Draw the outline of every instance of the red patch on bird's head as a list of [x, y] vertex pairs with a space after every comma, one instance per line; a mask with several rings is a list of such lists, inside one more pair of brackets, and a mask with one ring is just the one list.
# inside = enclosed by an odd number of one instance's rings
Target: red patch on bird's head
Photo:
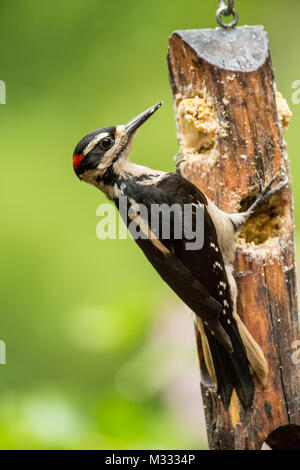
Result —
[[73, 169], [76, 170], [79, 166], [84, 157], [84, 154], [74, 154], [73, 157]]

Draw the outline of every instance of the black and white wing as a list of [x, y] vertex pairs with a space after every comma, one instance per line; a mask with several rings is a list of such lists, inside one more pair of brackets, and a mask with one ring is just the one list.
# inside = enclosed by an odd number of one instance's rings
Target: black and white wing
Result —
[[[191, 220], [192, 231], [196, 231], [196, 208], [200, 207], [203, 212], [203, 227], [198, 228], [204, 231], [204, 243], [201, 248], [191, 249], [191, 239], [185, 237], [185, 231], [183, 227], [181, 239], [175, 237], [176, 214], [171, 213], [170, 222], [170, 237], [164, 238], [162, 233], [157, 233], [157, 226], [153, 227], [152, 219], [144, 220], [142, 212], [136, 217], [128, 217], [127, 224], [130, 231], [135, 233], [138, 226], [142, 231], [145, 237], [139, 238], [134, 237], [148, 259], [163, 279], [191, 310], [202, 320], [209, 345], [213, 362], [219, 390], [224, 402], [229, 403], [233, 388], [235, 388], [242, 402], [247, 406], [253, 399], [254, 387], [245, 350], [235, 321], [233, 317], [233, 306], [228, 279], [215, 227], [209, 213], [206, 198], [194, 185], [179, 175], [170, 173], [157, 181], [146, 185], [131, 182], [131, 187], [127, 188], [130, 203], [137, 203], [147, 207], [149, 215], [154, 204], [159, 205], [166, 204], [168, 207], [178, 203], [182, 208], [190, 206], [193, 216]], [[160, 226], [163, 215], [161, 215]]]

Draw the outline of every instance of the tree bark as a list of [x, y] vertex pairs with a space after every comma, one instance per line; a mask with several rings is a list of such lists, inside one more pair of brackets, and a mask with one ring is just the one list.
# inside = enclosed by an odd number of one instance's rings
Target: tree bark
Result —
[[[256, 211], [237, 238], [235, 273], [238, 289], [237, 311], [252, 335], [262, 348], [270, 368], [268, 385], [264, 390], [257, 385], [253, 408], [247, 412], [241, 407], [234, 392], [228, 411], [218, 399], [215, 389], [203, 380], [201, 385], [210, 449], [260, 449], [265, 440], [273, 449], [300, 449], [300, 367], [298, 311], [297, 304], [293, 229], [293, 209], [289, 165], [283, 133], [288, 124], [289, 112], [286, 103], [276, 91], [267, 35], [261, 26], [232, 29], [177, 31], [170, 38], [168, 59], [171, 85], [175, 104], [179, 146], [178, 171], [197, 186], [225, 212], [237, 212], [248, 207], [259, 190], [259, 181], [265, 186], [280, 169], [289, 176], [289, 182], [286, 188]], [[203, 362], [201, 340], [197, 332], [200, 369]]]

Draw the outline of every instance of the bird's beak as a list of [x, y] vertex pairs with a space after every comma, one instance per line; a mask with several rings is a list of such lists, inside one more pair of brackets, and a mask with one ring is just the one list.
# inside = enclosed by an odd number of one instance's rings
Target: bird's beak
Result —
[[125, 125], [125, 134], [129, 137], [131, 137], [141, 125], [145, 123], [162, 105], [164, 103], [160, 102], [159, 102], [134, 118], [126, 124]]

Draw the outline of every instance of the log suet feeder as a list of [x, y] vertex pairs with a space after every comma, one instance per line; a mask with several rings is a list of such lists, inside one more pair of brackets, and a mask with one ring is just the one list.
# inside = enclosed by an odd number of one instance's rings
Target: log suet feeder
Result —
[[[196, 185], [225, 212], [237, 212], [248, 208], [259, 190], [259, 184], [266, 184], [281, 168], [290, 177], [289, 162], [283, 135], [288, 125], [290, 114], [287, 104], [276, 89], [267, 35], [262, 26], [233, 27], [237, 21], [237, 13], [229, 28], [176, 31], [170, 37], [168, 59], [170, 80], [176, 113], [177, 131], [180, 152], [177, 161], [177, 171]], [[300, 364], [293, 360], [299, 334], [294, 245], [294, 227], [291, 185], [290, 179], [286, 189], [258, 209], [237, 237], [235, 276], [238, 287], [238, 314], [263, 350], [269, 366], [269, 379], [265, 390], [257, 386], [253, 408], [245, 411], [233, 394], [229, 408], [225, 409], [212, 384], [207, 382], [202, 374], [201, 387], [210, 449], [260, 449], [265, 441], [272, 449], [300, 449]], [[200, 368], [204, 362], [201, 340], [196, 331]], [[219, 19], [227, 12], [225, 2], [220, 2]]]

